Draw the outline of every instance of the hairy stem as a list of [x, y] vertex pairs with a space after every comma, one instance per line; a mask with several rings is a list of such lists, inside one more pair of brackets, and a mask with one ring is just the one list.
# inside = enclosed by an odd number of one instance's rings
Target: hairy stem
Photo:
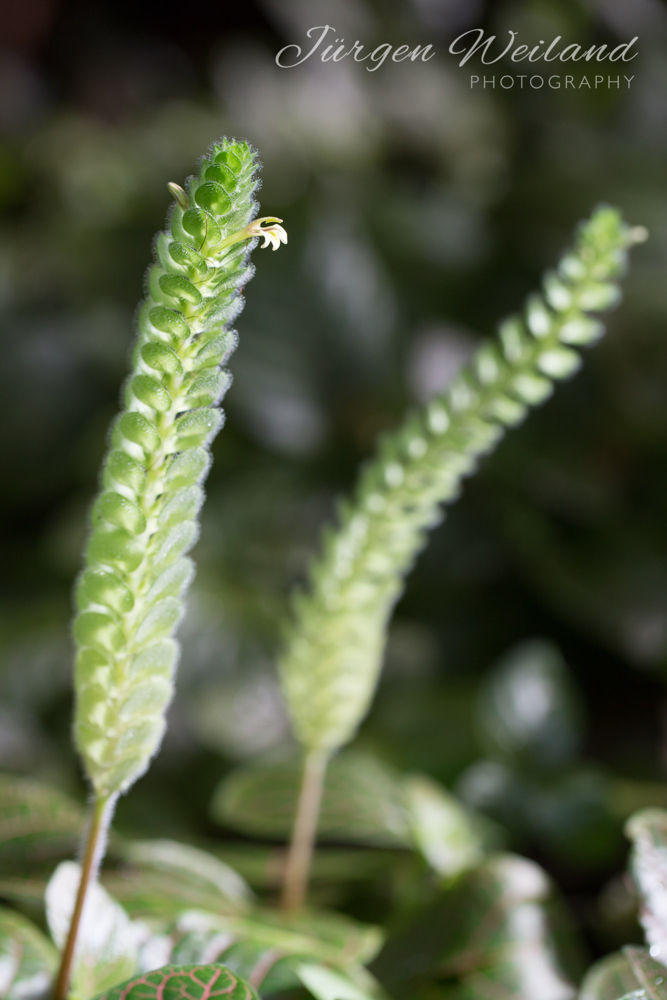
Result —
[[94, 800], [91, 818], [87, 833], [81, 867], [81, 877], [68, 933], [54, 990], [53, 1000], [66, 1000], [68, 992], [76, 946], [84, 907], [89, 886], [94, 879], [103, 855], [106, 833], [112, 817], [116, 795]]
[[305, 757], [303, 774], [293, 829], [285, 867], [282, 900], [282, 906], [285, 911], [292, 912], [302, 907], [305, 902], [310, 869], [314, 850], [321, 800], [328, 759], [327, 755], [317, 752], [311, 752]]

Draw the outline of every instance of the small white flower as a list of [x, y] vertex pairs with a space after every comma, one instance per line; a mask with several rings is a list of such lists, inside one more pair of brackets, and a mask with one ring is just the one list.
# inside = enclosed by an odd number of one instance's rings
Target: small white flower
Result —
[[274, 217], [266, 217], [255, 220], [247, 228], [249, 235], [253, 236], [263, 237], [262, 248], [266, 248], [270, 243], [275, 251], [278, 249], [281, 243], [287, 244], [288, 238], [286, 231], [280, 223], [284, 220]]
[[281, 243], [287, 243], [288, 239], [286, 231], [281, 224], [283, 220], [276, 217], [265, 217], [255, 220], [239, 231], [227, 237], [216, 248], [216, 253], [228, 247], [242, 241], [256, 237], [263, 238], [262, 248], [272, 245], [274, 250], [278, 249]]

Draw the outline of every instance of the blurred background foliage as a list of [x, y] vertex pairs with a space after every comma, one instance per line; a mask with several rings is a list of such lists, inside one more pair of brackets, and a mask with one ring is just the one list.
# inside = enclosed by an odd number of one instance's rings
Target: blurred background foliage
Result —
[[[276, 844], [280, 831], [231, 821], [221, 781], [232, 769], [292, 748], [273, 669], [289, 588], [301, 579], [321, 526], [383, 428], [395, 426], [406, 407], [441, 390], [478, 341], [535, 286], [594, 203], [608, 200], [652, 234], [635, 256], [624, 305], [580, 375], [502, 444], [431, 539], [396, 610], [380, 692], [355, 747], [374, 768], [430, 774], [489, 816], [490, 838], [538, 859], [566, 890], [594, 949], [602, 952], [633, 936], [633, 902], [625, 882], [612, 876], [624, 863], [622, 820], [638, 807], [667, 804], [667, 706], [664, 687], [667, 646], [667, 280], [667, 9], [657, 0], [330, 0], [257, 0], [240, 5], [54, 0], [3, 0], [0, 35], [0, 308], [2, 606], [0, 610], [0, 770], [41, 778], [82, 799], [85, 793], [70, 743], [70, 597], [108, 424], [114, 414], [153, 233], [164, 223], [168, 180], [182, 181], [203, 149], [222, 133], [247, 137], [263, 156], [262, 212], [284, 217], [291, 241], [285, 252], [263, 255], [242, 316], [225, 432], [218, 438], [184, 639], [179, 685], [163, 750], [149, 773], [120, 805], [116, 826], [125, 834], [213, 841], [256, 882], [271, 883], [255, 844]], [[613, 44], [640, 35], [631, 89], [479, 91], [446, 50], [457, 33], [478, 25], [496, 33]], [[278, 70], [274, 52], [325, 22], [351, 42], [434, 45], [437, 55], [427, 63], [386, 63], [373, 74], [349, 60]], [[339, 852], [336, 823], [315, 869], [316, 884], [342, 875], [337, 902], [375, 919], [369, 879], [383, 879], [383, 852], [367, 864]]]

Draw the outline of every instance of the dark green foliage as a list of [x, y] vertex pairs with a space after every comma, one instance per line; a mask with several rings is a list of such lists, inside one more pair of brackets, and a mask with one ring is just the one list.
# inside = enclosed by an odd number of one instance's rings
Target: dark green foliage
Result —
[[[488, 756], [467, 768], [456, 787], [465, 800], [512, 830], [519, 844], [532, 838], [552, 855], [574, 866], [602, 868], [621, 861], [624, 846], [621, 825], [633, 806], [624, 814], [624, 797], [632, 798], [634, 783], [618, 783], [601, 768], [593, 766], [581, 754], [586, 732], [581, 693], [559, 650], [545, 640], [532, 640], [515, 647], [494, 666], [481, 685], [474, 709], [480, 741]], [[640, 796], [650, 794], [651, 788], [635, 789]]]
[[553, 913], [552, 889], [542, 870], [533, 863], [513, 855], [492, 855], [477, 868], [466, 875], [417, 916], [403, 932], [390, 939], [372, 968], [396, 1000], [411, 1000], [423, 990], [426, 998], [428, 983], [458, 984], [451, 995], [462, 1000], [476, 1000], [495, 995], [538, 1000], [564, 1000], [574, 997], [575, 988], [562, 969], [568, 966], [568, 948], [563, 949], [557, 938], [562, 922], [559, 913]]
[[581, 742], [581, 703], [561, 654], [552, 644], [538, 640], [522, 644], [501, 660], [480, 690], [478, 702], [478, 715], [482, 740], [490, 752], [516, 762], [525, 767], [542, 771], [562, 767], [576, 758]]

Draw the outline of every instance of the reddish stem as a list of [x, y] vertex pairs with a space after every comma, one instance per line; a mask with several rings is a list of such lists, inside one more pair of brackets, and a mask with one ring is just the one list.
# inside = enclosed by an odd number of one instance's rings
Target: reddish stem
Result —
[[309, 876], [315, 843], [321, 800], [328, 759], [323, 753], [309, 753], [305, 759], [302, 780], [294, 825], [285, 868], [282, 898], [282, 906], [285, 911], [292, 912], [301, 908], [305, 903]]
[[98, 799], [94, 803], [85, 845], [81, 868], [81, 876], [66, 942], [62, 953], [60, 966], [54, 990], [53, 1000], [67, 1000], [74, 957], [85, 901], [90, 883], [94, 880], [101, 858], [104, 846], [104, 836], [111, 818], [115, 799], [111, 798]]

